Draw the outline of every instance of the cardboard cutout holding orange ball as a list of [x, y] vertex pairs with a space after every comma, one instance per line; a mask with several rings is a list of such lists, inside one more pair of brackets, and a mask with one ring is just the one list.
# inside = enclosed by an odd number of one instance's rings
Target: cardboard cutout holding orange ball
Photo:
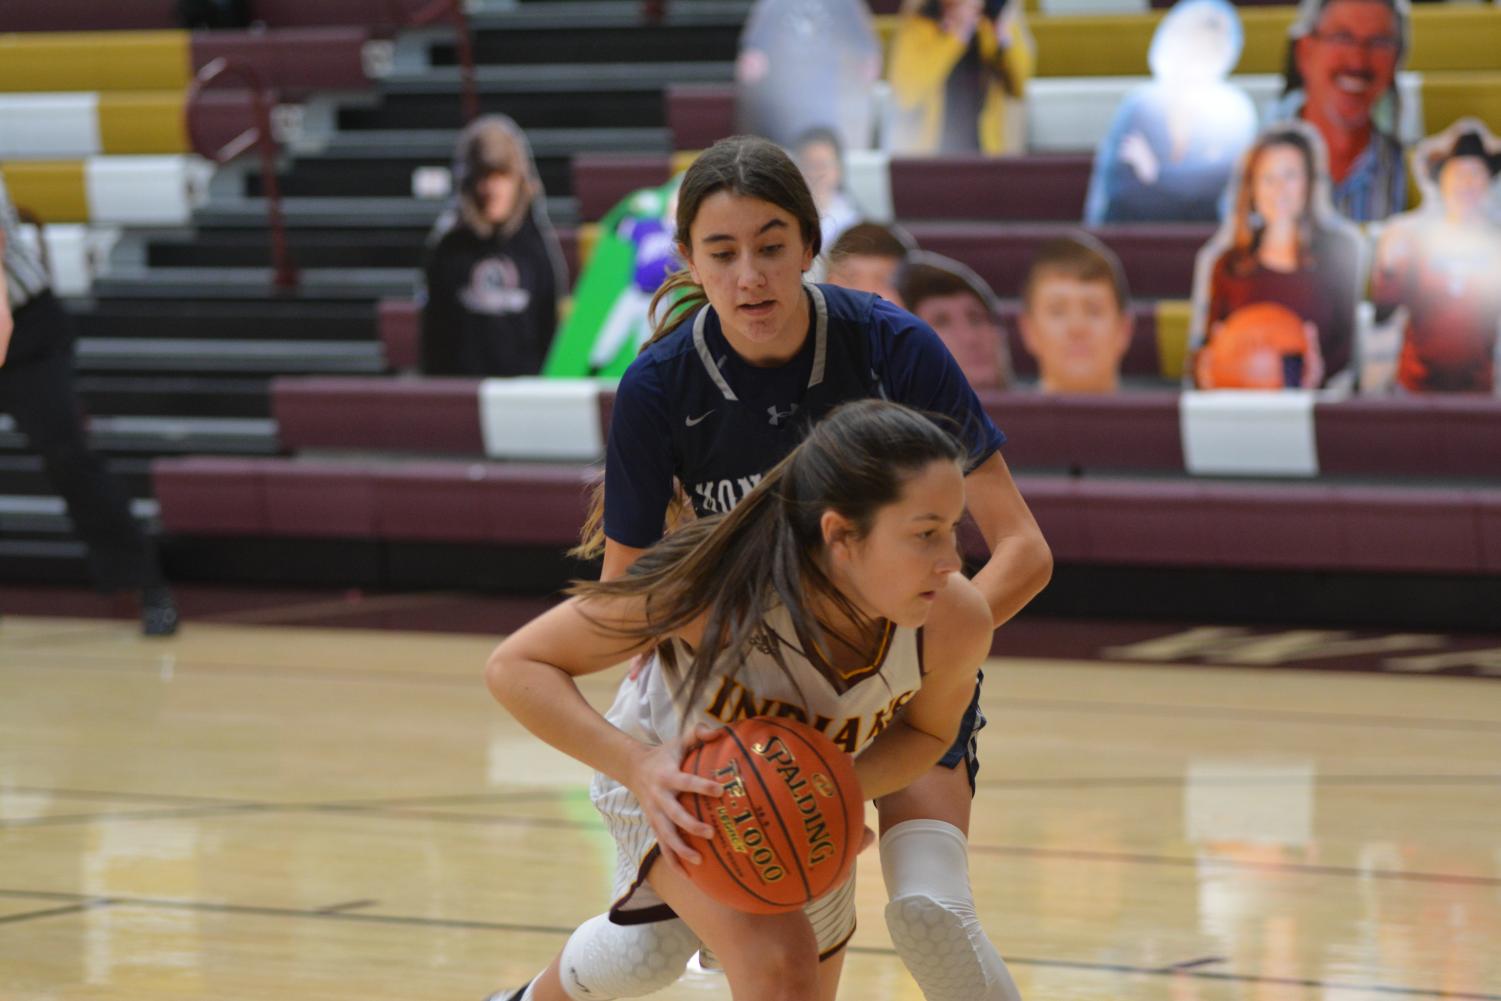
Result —
[[1233, 183], [1232, 209], [1219, 233], [1198, 254], [1187, 380], [1199, 389], [1288, 389], [1347, 388], [1353, 386], [1356, 307], [1363, 284], [1364, 256], [1360, 234], [1330, 207], [1323, 145], [1318, 133], [1304, 123], [1286, 122], [1266, 129], [1243, 157]]

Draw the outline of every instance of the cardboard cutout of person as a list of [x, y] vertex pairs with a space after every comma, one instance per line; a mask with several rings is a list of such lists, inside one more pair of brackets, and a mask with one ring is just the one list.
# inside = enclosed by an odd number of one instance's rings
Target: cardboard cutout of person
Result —
[[835, 132], [844, 150], [869, 149], [874, 137], [873, 85], [880, 75], [882, 54], [869, 9], [862, 0], [757, 0], [742, 32], [736, 71], [738, 132], [760, 135], [790, 149], [810, 129], [825, 128]]
[[902, 0], [888, 68], [891, 97], [882, 146], [898, 155], [973, 154], [997, 155], [1021, 151], [1025, 145], [1025, 90], [1034, 69], [1035, 51], [1020, 0]]
[[1081, 231], [1044, 242], [1034, 257], [1023, 290], [1023, 311], [1017, 319], [1022, 342], [1038, 365], [1038, 388], [1044, 393], [1111, 394], [1119, 389], [1121, 364], [1131, 344], [1134, 325], [1129, 290], [1119, 258], [1097, 238]]
[[1087, 225], [1142, 221], [1212, 221], [1220, 219], [1222, 197], [1236, 162], [1256, 136], [1256, 108], [1246, 92], [1226, 81], [1240, 58], [1244, 42], [1242, 25], [1234, 8], [1224, 0], [1182, 0], [1164, 17], [1154, 35], [1148, 58], [1153, 81], [1130, 92], [1119, 108], [1105, 141], [1098, 148], [1085, 209]]
[[845, 230], [859, 221], [862, 214], [846, 187], [843, 153], [836, 134], [826, 128], [813, 128], [801, 136], [790, 152], [808, 185], [820, 215], [821, 247], [830, 248]]
[[681, 181], [681, 173], [660, 187], [641, 189], [624, 198], [600, 221], [600, 235], [575, 290], [572, 309], [543, 368], [543, 375], [559, 377], [599, 376], [620, 377], [650, 333], [648, 310], [652, 296], [678, 264], [674, 242], [677, 191]]
[[1390, 219], [1378, 242], [1372, 277], [1371, 297], [1379, 321], [1390, 321], [1401, 337], [1395, 368], [1395, 387], [1409, 393], [1456, 392], [1497, 393], [1496, 371], [1501, 345], [1501, 201], [1496, 196], [1496, 178], [1501, 172], [1501, 141], [1477, 118], [1464, 118], [1415, 146], [1411, 166], [1423, 196], [1419, 208]]
[[909, 255], [900, 275], [898, 289], [905, 308], [932, 327], [956, 361], [972, 389], [1005, 389], [1012, 383], [1012, 366], [1006, 339], [1000, 325], [998, 302], [988, 284], [966, 265], [941, 255], [915, 249]]
[[1407, 193], [1403, 146], [1399, 138], [1400, 102], [1396, 81], [1410, 42], [1410, 13], [1407, 0], [1303, 0], [1298, 17], [1289, 30], [1283, 97], [1278, 106], [1278, 117], [1300, 119], [1318, 130], [1327, 151], [1334, 207], [1345, 217], [1356, 222], [1379, 221], [1405, 209]]
[[1364, 248], [1358, 231], [1330, 207], [1323, 149], [1318, 132], [1303, 123], [1285, 122], [1264, 131], [1243, 158], [1233, 185], [1231, 212], [1217, 235], [1198, 253], [1186, 381], [1199, 389], [1351, 388], [1355, 380], [1353, 361], [1357, 305], [1364, 278]]

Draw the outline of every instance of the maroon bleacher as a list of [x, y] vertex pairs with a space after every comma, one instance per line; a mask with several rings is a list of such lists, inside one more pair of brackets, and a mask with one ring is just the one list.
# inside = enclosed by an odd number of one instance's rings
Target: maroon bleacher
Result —
[[[1012, 297], [1018, 294], [1038, 245], [1073, 228], [1066, 224], [1025, 223], [1021, 224], [934, 222], [912, 222], [906, 227], [921, 248], [954, 258], [972, 267], [1001, 297]], [[1143, 224], [1105, 227], [1092, 231], [1120, 257], [1134, 297], [1186, 299], [1190, 296], [1196, 254], [1213, 233], [1212, 227], [1187, 224]]]
[[667, 124], [672, 134], [674, 148], [680, 150], [694, 150], [707, 148], [720, 139], [735, 133], [735, 90], [733, 84], [671, 84], [666, 89], [664, 99]]
[[1012, 468], [1058, 468], [1083, 471], [1106, 470], [1185, 472], [1177, 391], [1119, 393], [1110, 395], [1049, 395], [1040, 393], [983, 391], [979, 396], [989, 416], [1009, 437], [1003, 454]]
[[[157, 30], [178, 28], [177, 0], [7, 0], [0, 4], [0, 32], [39, 31]], [[415, 0], [251, 0], [250, 20], [275, 28], [352, 26], [374, 28], [384, 32], [392, 31], [407, 13], [422, 5]]]
[[369, 449], [393, 452], [483, 454], [484, 446], [479, 417], [478, 379], [454, 378], [398, 379], [374, 377], [280, 377], [272, 381], [272, 409], [283, 445], [290, 449]]
[[5, 0], [0, 6], [0, 32], [43, 31], [127, 30], [156, 30], [177, 27], [176, 0]]
[[965, 156], [893, 158], [889, 164], [892, 207], [897, 219], [948, 219], [1035, 222], [1082, 219], [1092, 163], [1089, 155], [1034, 155], [999, 158], [973, 155]]
[[372, 39], [369, 29], [350, 27], [283, 29], [260, 31], [196, 31], [191, 34], [191, 57], [194, 70], [200, 70], [216, 58], [226, 57], [246, 63], [258, 71], [265, 85], [276, 90], [293, 94], [313, 90], [341, 90], [364, 89], [370, 86], [363, 59], [364, 46]]
[[573, 192], [578, 201], [579, 220], [598, 221], [624, 198], [639, 189], [661, 185], [670, 177], [670, 157], [656, 154], [581, 154], [574, 155], [571, 164]]
[[[1035, 477], [1016, 478], [1061, 563], [1115, 566], [1478, 574], [1501, 574], [1501, 488], [1428, 488]], [[357, 463], [287, 459], [208, 460], [158, 459], [152, 467], [164, 530], [178, 535], [379, 539], [388, 542], [437, 542], [566, 547], [575, 539], [595, 471], [588, 467], [455, 462]]]
[[1316, 405], [1316, 439], [1321, 468], [1328, 474], [1358, 476], [1501, 477], [1501, 404], [1494, 397], [1463, 395], [1436, 395], [1387, 398], [1359, 398]]
[[588, 467], [456, 462], [343, 461], [307, 459], [219, 459], [194, 457], [155, 460], [151, 469], [164, 530], [174, 535], [213, 537], [282, 537], [339, 539], [375, 539], [392, 542], [443, 542], [564, 547], [573, 544], [587, 508], [588, 488], [597, 474]]

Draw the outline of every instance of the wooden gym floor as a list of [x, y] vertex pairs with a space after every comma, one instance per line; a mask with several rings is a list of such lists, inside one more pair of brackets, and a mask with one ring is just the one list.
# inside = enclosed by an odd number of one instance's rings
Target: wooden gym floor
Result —
[[[574, 925], [604, 906], [613, 852], [586, 798], [586, 771], [523, 732], [488, 698], [479, 675], [494, 636], [392, 629], [443, 602], [414, 596], [364, 604], [361, 629], [285, 623], [340, 621], [338, 600], [304, 597], [294, 604], [204, 608], [173, 641], [146, 641], [124, 620], [16, 614], [14, 600], [0, 619], [0, 999], [76, 999], [450, 999], [478, 1001], [493, 989], [521, 983], [548, 960]], [[1028, 1001], [1358, 1001], [1399, 998], [1501, 999], [1501, 641], [1295, 633], [1252, 635], [1135, 624], [1113, 645], [1089, 648], [1065, 622], [1050, 653], [996, 658], [987, 668], [981, 768], [970, 859], [980, 914]], [[862, 856], [859, 918], [840, 998], [915, 1001], [921, 996], [889, 948], [877, 858]], [[728, 998], [721, 978], [690, 972], [663, 1000]], [[618, 679], [614, 673], [588, 681], [587, 694], [602, 704]], [[1368, 673], [1331, 672], [1360, 653]], [[1046, 626], [1023, 621], [1009, 631], [1025, 638]], [[507, 619], [471, 605], [468, 621]]]

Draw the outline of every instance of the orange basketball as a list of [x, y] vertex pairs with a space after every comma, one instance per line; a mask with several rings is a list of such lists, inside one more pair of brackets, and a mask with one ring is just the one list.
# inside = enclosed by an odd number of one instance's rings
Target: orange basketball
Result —
[[1271, 302], [1258, 302], [1241, 307], [1230, 314], [1200, 354], [1197, 371], [1199, 386], [1210, 388], [1278, 389], [1298, 386], [1298, 381], [1289, 379], [1290, 372], [1303, 373], [1309, 363], [1304, 321], [1287, 307]]
[[721, 784], [725, 794], [719, 800], [686, 793], [679, 799], [688, 811], [715, 829], [708, 841], [687, 835], [687, 842], [704, 857], [701, 865], [684, 867], [697, 886], [726, 906], [753, 913], [773, 914], [796, 910], [839, 885], [851, 871], [864, 831], [864, 804], [852, 757], [817, 730], [788, 718], [754, 717], [731, 724], [722, 738], [694, 748], [684, 759], [682, 769], [711, 779]]

